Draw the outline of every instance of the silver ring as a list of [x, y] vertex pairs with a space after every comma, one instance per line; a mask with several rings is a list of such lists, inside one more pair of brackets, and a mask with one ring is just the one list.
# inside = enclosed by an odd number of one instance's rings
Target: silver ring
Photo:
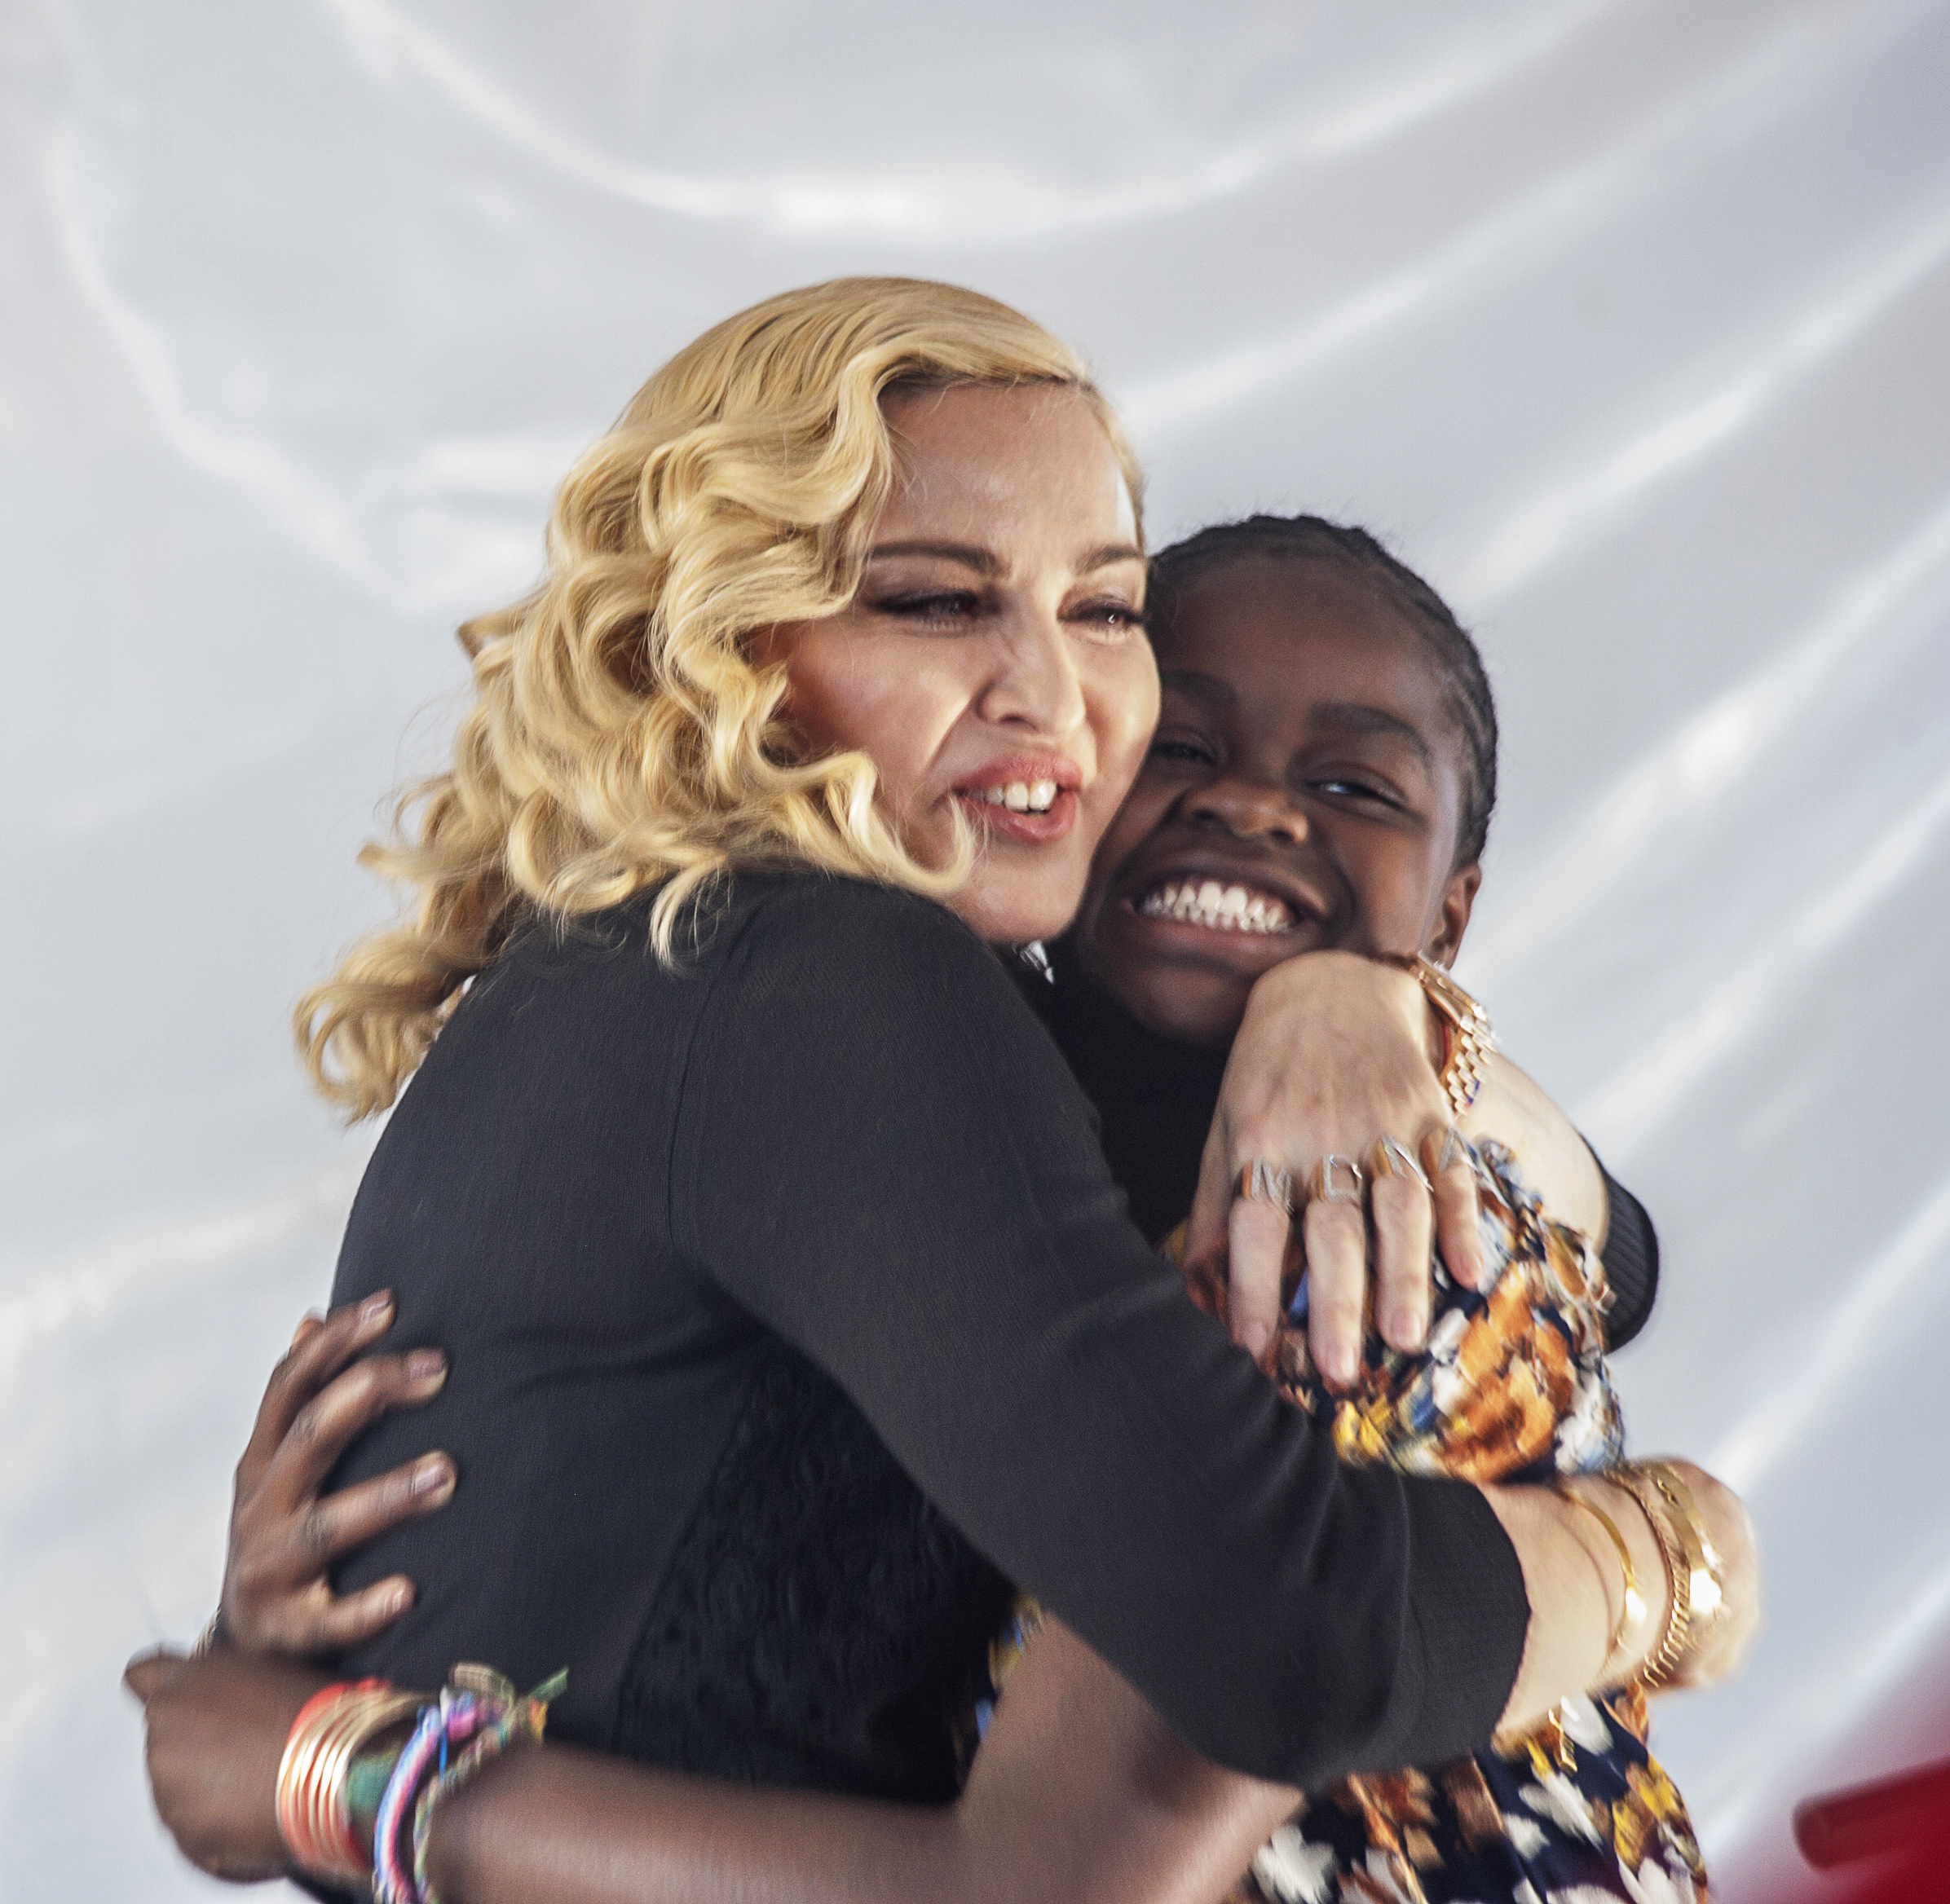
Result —
[[[1352, 1159], [1336, 1153], [1328, 1153], [1316, 1167], [1309, 1180], [1309, 1200], [1360, 1205], [1363, 1201], [1364, 1175], [1359, 1166]], [[1339, 1173], [1345, 1173], [1348, 1182], [1336, 1181]]]
[[1250, 1160], [1242, 1170], [1238, 1193], [1241, 1200], [1264, 1201], [1276, 1204], [1290, 1218], [1294, 1213], [1291, 1173], [1288, 1169], [1271, 1164], [1264, 1159]]
[[1443, 1143], [1432, 1173], [1438, 1175], [1458, 1162], [1469, 1166], [1471, 1160], [1468, 1147], [1454, 1123], [1445, 1127]]
[[1425, 1192], [1432, 1192], [1432, 1188], [1430, 1179], [1407, 1148], [1392, 1135], [1384, 1135], [1379, 1140], [1377, 1148], [1379, 1155], [1378, 1174], [1406, 1176], [1416, 1181]]

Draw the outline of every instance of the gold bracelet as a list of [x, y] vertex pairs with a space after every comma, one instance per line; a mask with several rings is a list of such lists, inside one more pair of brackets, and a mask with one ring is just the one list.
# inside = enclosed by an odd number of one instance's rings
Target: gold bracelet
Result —
[[1648, 1610], [1637, 1577], [1630, 1548], [1615, 1520], [1601, 1507], [1575, 1488], [1568, 1478], [1560, 1478], [1555, 1484], [1557, 1493], [1595, 1519], [1610, 1539], [1621, 1562], [1623, 1580], [1622, 1610], [1609, 1637], [1600, 1671], [1608, 1667], [1623, 1644], [1627, 1630], [1644, 1622]]
[[1701, 1517], [1691, 1489], [1677, 1468], [1664, 1461], [1636, 1464], [1658, 1490], [1673, 1511], [1675, 1528], [1688, 1573], [1690, 1615], [1695, 1627], [1717, 1616], [1723, 1603], [1724, 1563]]
[[1639, 1680], [1646, 1690], [1658, 1690], [1670, 1681], [1689, 1646], [1691, 1621], [1690, 1570], [1686, 1567], [1679, 1546], [1665, 1512], [1663, 1497], [1638, 1468], [1630, 1463], [1608, 1470], [1608, 1477], [1630, 1494], [1647, 1518], [1660, 1548], [1667, 1579], [1668, 1611], [1665, 1631], [1640, 1668]]
[[420, 1694], [400, 1691], [384, 1681], [372, 1680], [333, 1686], [308, 1701], [294, 1722], [280, 1764], [276, 1800], [280, 1834], [298, 1867], [331, 1881], [360, 1882], [371, 1875], [370, 1848], [360, 1841], [348, 1804], [346, 1787], [353, 1761], [364, 1748], [387, 1729], [412, 1720], [425, 1701]]
[[1445, 1050], [1440, 1082], [1458, 1118], [1470, 1108], [1480, 1092], [1495, 1042], [1491, 1021], [1480, 1003], [1446, 972], [1420, 955], [1390, 955], [1386, 961], [1398, 965], [1415, 978], [1443, 1024]]

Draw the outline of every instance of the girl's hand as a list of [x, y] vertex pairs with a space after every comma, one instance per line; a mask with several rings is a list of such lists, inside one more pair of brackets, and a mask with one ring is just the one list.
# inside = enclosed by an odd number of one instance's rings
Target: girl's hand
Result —
[[437, 1394], [446, 1377], [446, 1359], [438, 1349], [357, 1357], [390, 1327], [395, 1311], [390, 1291], [380, 1294], [300, 1324], [290, 1350], [273, 1373], [236, 1477], [227, 1557], [220, 1606], [220, 1639], [239, 1651], [310, 1659], [351, 1648], [389, 1626], [413, 1603], [413, 1583], [397, 1575], [342, 1599], [332, 1589], [328, 1571], [334, 1561], [395, 1526], [443, 1505], [456, 1485], [453, 1463], [439, 1452], [332, 1495], [319, 1492], [337, 1461], [356, 1436], [392, 1408], [421, 1405]]
[[276, 1661], [218, 1652], [191, 1660], [167, 1652], [139, 1655], [125, 1671], [125, 1683], [146, 1708], [148, 1769], [157, 1809], [184, 1855], [205, 1871], [231, 1882], [253, 1882], [282, 1875], [289, 1864], [276, 1818], [276, 1778], [288, 1735], [302, 1706], [325, 1681], [320, 1673]]

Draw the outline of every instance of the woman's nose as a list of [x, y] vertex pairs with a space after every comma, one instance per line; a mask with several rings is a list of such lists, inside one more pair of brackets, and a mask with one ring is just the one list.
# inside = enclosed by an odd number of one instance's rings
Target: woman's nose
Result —
[[1087, 702], [1073, 641], [1054, 617], [1027, 616], [1003, 633], [996, 646], [995, 673], [980, 698], [978, 710], [985, 721], [1029, 729], [1052, 740], [1072, 734], [1085, 723]]
[[1218, 825], [1239, 839], [1278, 837], [1296, 844], [1306, 840], [1309, 830], [1306, 816], [1283, 787], [1229, 775], [1198, 788], [1186, 803], [1185, 813], [1192, 821]]

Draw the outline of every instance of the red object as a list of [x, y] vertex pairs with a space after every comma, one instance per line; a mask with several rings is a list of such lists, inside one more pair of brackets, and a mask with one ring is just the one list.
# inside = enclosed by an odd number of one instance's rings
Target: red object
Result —
[[1862, 1882], [1851, 1899], [1918, 1904], [1950, 1899], [1950, 1760], [1904, 1775], [1807, 1800], [1793, 1813], [1795, 1841], [1810, 1865], [1824, 1871], [1844, 1871], [1860, 1866]]

